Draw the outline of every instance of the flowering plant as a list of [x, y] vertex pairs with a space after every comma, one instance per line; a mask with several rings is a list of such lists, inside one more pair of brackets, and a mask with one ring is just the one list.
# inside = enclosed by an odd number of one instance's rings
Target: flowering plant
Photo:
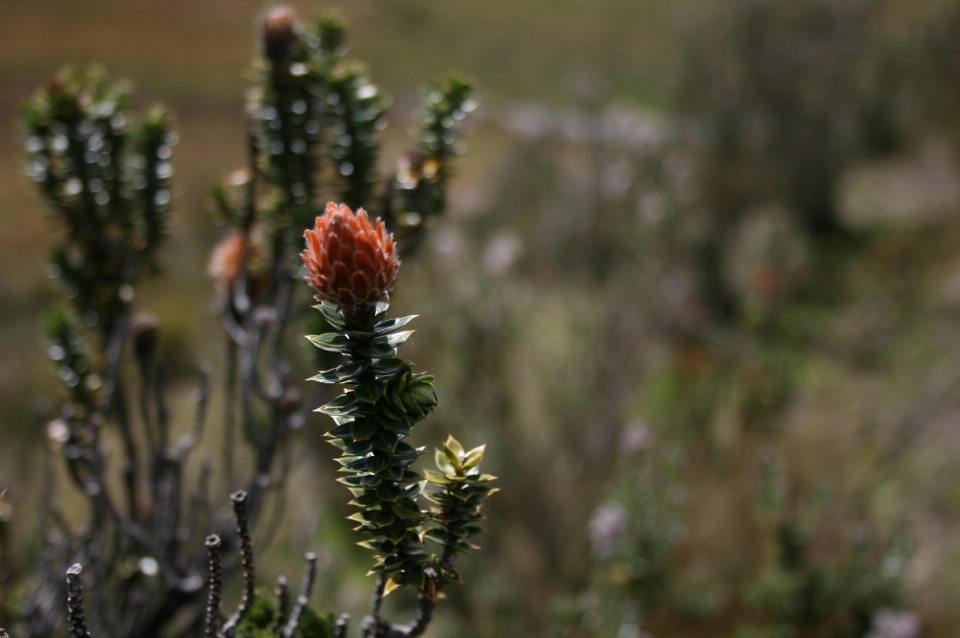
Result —
[[[353, 386], [318, 410], [332, 417], [335, 425], [325, 434], [330, 442], [343, 451], [339, 461], [346, 476], [338, 480], [347, 486], [359, 511], [349, 517], [369, 538], [359, 544], [374, 551], [373, 574], [379, 575], [370, 614], [364, 624], [364, 636], [410, 637], [422, 634], [431, 618], [441, 587], [461, 579], [452, 566], [457, 553], [476, 549], [467, 539], [481, 531], [474, 523], [483, 519], [479, 511], [485, 499], [496, 490], [487, 485], [495, 478], [478, 470], [484, 451], [483, 446], [466, 452], [452, 436], [436, 454], [437, 471], [422, 475], [411, 468], [424, 449], [407, 443], [414, 426], [436, 409], [438, 403], [431, 375], [413, 372], [413, 363], [397, 357], [397, 350], [414, 332], [404, 329], [417, 315], [387, 319], [388, 295], [399, 266], [394, 239], [379, 220], [372, 227], [364, 210], [353, 212], [347, 207], [330, 203], [324, 216], [317, 218], [314, 229], [306, 231], [307, 248], [301, 255], [308, 271], [307, 280], [315, 289], [320, 303], [315, 307], [334, 331], [307, 338], [318, 348], [342, 355], [346, 362], [312, 376], [312, 381]], [[410, 625], [396, 625], [380, 619], [380, 606], [383, 596], [408, 584], [420, 593], [417, 617]], [[433, 505], [425, 510], [417, 501], [428, 482], [438, 489], [425, 496]], [[441, 546], [440, 553], [430, 553], [424, 545], [427, 539]]]

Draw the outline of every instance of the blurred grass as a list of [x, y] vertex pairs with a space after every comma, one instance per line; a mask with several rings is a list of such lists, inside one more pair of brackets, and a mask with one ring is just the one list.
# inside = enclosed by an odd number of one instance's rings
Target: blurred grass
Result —
[[[619, 94], [656, 89], [656, 79], [673, 43], [669, 21], [672, 9], [683, 3], [667, 0], [542, 0], [518, 3], [501, 0], [463, 5], [425, 0], [365, 0], [337, 6], [349, 21], [354, 53], [370, 63], [383, 86], [395, 92], [454, 68], [482, 78], [485, 88], [518, 99], [561, 98], [564, 76], [587, 67], [609, 75]], [[145, 0], [134, 3], [106, 0], [89, 3], [76, 0], [37, 3], [6, 3], [2, 9], [0, 67], [7, 81], [34, 81], [66, 60], [98, 60], [109, 64], [116, 74], [129, 76], [160, 92], [235, 101], [239, 75], [249, 57], [252, 17], [262, 4], [251, 0], [198, 2]], [[318, 5], [302, 1], [292, 3], [308, 16]]]

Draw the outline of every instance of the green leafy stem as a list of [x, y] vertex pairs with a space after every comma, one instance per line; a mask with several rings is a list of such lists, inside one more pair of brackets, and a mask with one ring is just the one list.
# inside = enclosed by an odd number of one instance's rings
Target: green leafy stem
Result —
[[[374, 564], [370, 573], [380, 575], [370, 617], [366, 620], [364, 636], [408, 637], [421, 635], [428, 624], [441, 587], [450, 582], [461, 582], [452, 564], [457, 553], [476, 549], [467, 539], [479, 532], [480, 507], [493, 490], [488, 485], [495, 477], [478, 472], [484, 450], [483, 446], [466, 452], [452, 436], [436, 455], [438, 471], [428, 471], [427, 478], [410, 468], [424, 450], [406, 442], [414, 426], [437, 408], [432, 376], [412, 371], [412, 363], [397, 357], [397, 349], [414, 331], [404, 329], [417, 315], [387, 320], [388, 303], [347, 313], [332, 304], [325, 302], [315, 306], [335, 332], [307, 337], [316, 347], [343, 355], [346, 362], [310, 378], [317, 382], [353, 386], [317, 410], [334, 418], [335, 425], [325, 436], [344, 453], [338, 458], [345, 476], [337, 480], [348, 487], [359, 511], [349, 517], [368, 538], [359, 544], [374, 551]], [[417, 617], [411, 625], [397, 626], [379, 620], [381, 597], [410, 584], [421, 594]], [[428, 482], [440, 488], [424, 496], [432, 505], [424, 510], [417, 501]], [[430, 540], [443, 547], [439, 554], [428, 553], [423, 541]]]

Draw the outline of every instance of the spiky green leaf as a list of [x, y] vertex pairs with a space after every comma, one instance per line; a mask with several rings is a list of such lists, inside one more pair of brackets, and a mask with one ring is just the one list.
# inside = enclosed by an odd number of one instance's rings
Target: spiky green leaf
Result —
[[404, 317], [391, 319], [379, 322], [374, 327], [374, 333], [378, 335], [385, 335], [400, 329], [414, 319], [420, 315], [410, 315]]
[[356, 441], [363, 441], [370, 438], [379, 430], [380, 426], [378, 422], [371, 418], [360, 418], [353, 422], [352, 435]]
[[312, 343], [319, 348], [327, 351], [343, 353], [348, 352], [352, 344], [349, 338], [339, 333], [325, 333], [320, 335], [308, 335], [306, 338]]

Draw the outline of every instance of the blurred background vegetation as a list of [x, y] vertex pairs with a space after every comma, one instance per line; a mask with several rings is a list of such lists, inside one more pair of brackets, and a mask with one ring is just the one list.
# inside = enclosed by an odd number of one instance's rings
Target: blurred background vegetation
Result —
[[[481, 81], [481, 104], [451, 186], [450, 207], [402, 269], [393, 307], [423, 315], [405, 354], [436, 376], [442, 410], [425, 423], [419, 444], [436, 445], [450, 431], [468, 447], [489, 442], [487, 462], [504, 490], [490, 502], [484, 550], [463, 561], [464, 587], [452, 589], [429, 636], [848, 637], [955, 636], [960, 629], [960, 429], [960, 4], [946, 0], [536, 0], [463, 4], [430, 0], [358, 0], [342, 5], [354, 56], [370, 63], [373, 79], [392, 95], [391, 124], [407, 122], [418, 101], [410, 89], [455, 68]], [[143, 103], [161, 100], [174, 107], [177, 133], [172, 234], [159, 258], [164, 274], [140, 288], [139, 307], [156, 313], [164, 326], [162, 348], [185, 422], [196, 365], [222, 360], [222, 337], [210, 312], [214, 293], [205, 272], [209, 251], [223, 232], [208, 209], [207, 188], [242, 164], [244, 72], [253, 49], [252, 21], [261, 4], [244, 0], [49, 1], [0, 3], [0, 482], [15, 560], [0, 566], [5, 617], [16, 600], [16, 576], [39, 546], [32, 536], [45, 465], [44, 415], [58, 390], [38, 321], [58, 295], [44, 276], [44, 258], [58, 232], [22, 173], [15, 113], [37, 85], [65, 61], [105, 63], [115, 76], [132, 78]], [[287, 525], [260, 565], [266, 576], [297, 572], [303, 550], [320, 553], [317, 606], [360, 611], [366, 598], [365, 559], [341, 517], [347, 514], [317, 416], [302, 429]], [[399, 124], [388, 127], [384, 165], [392, 165], [407, 140]], [[297, 1], [305, 16], [319, 7]]]

